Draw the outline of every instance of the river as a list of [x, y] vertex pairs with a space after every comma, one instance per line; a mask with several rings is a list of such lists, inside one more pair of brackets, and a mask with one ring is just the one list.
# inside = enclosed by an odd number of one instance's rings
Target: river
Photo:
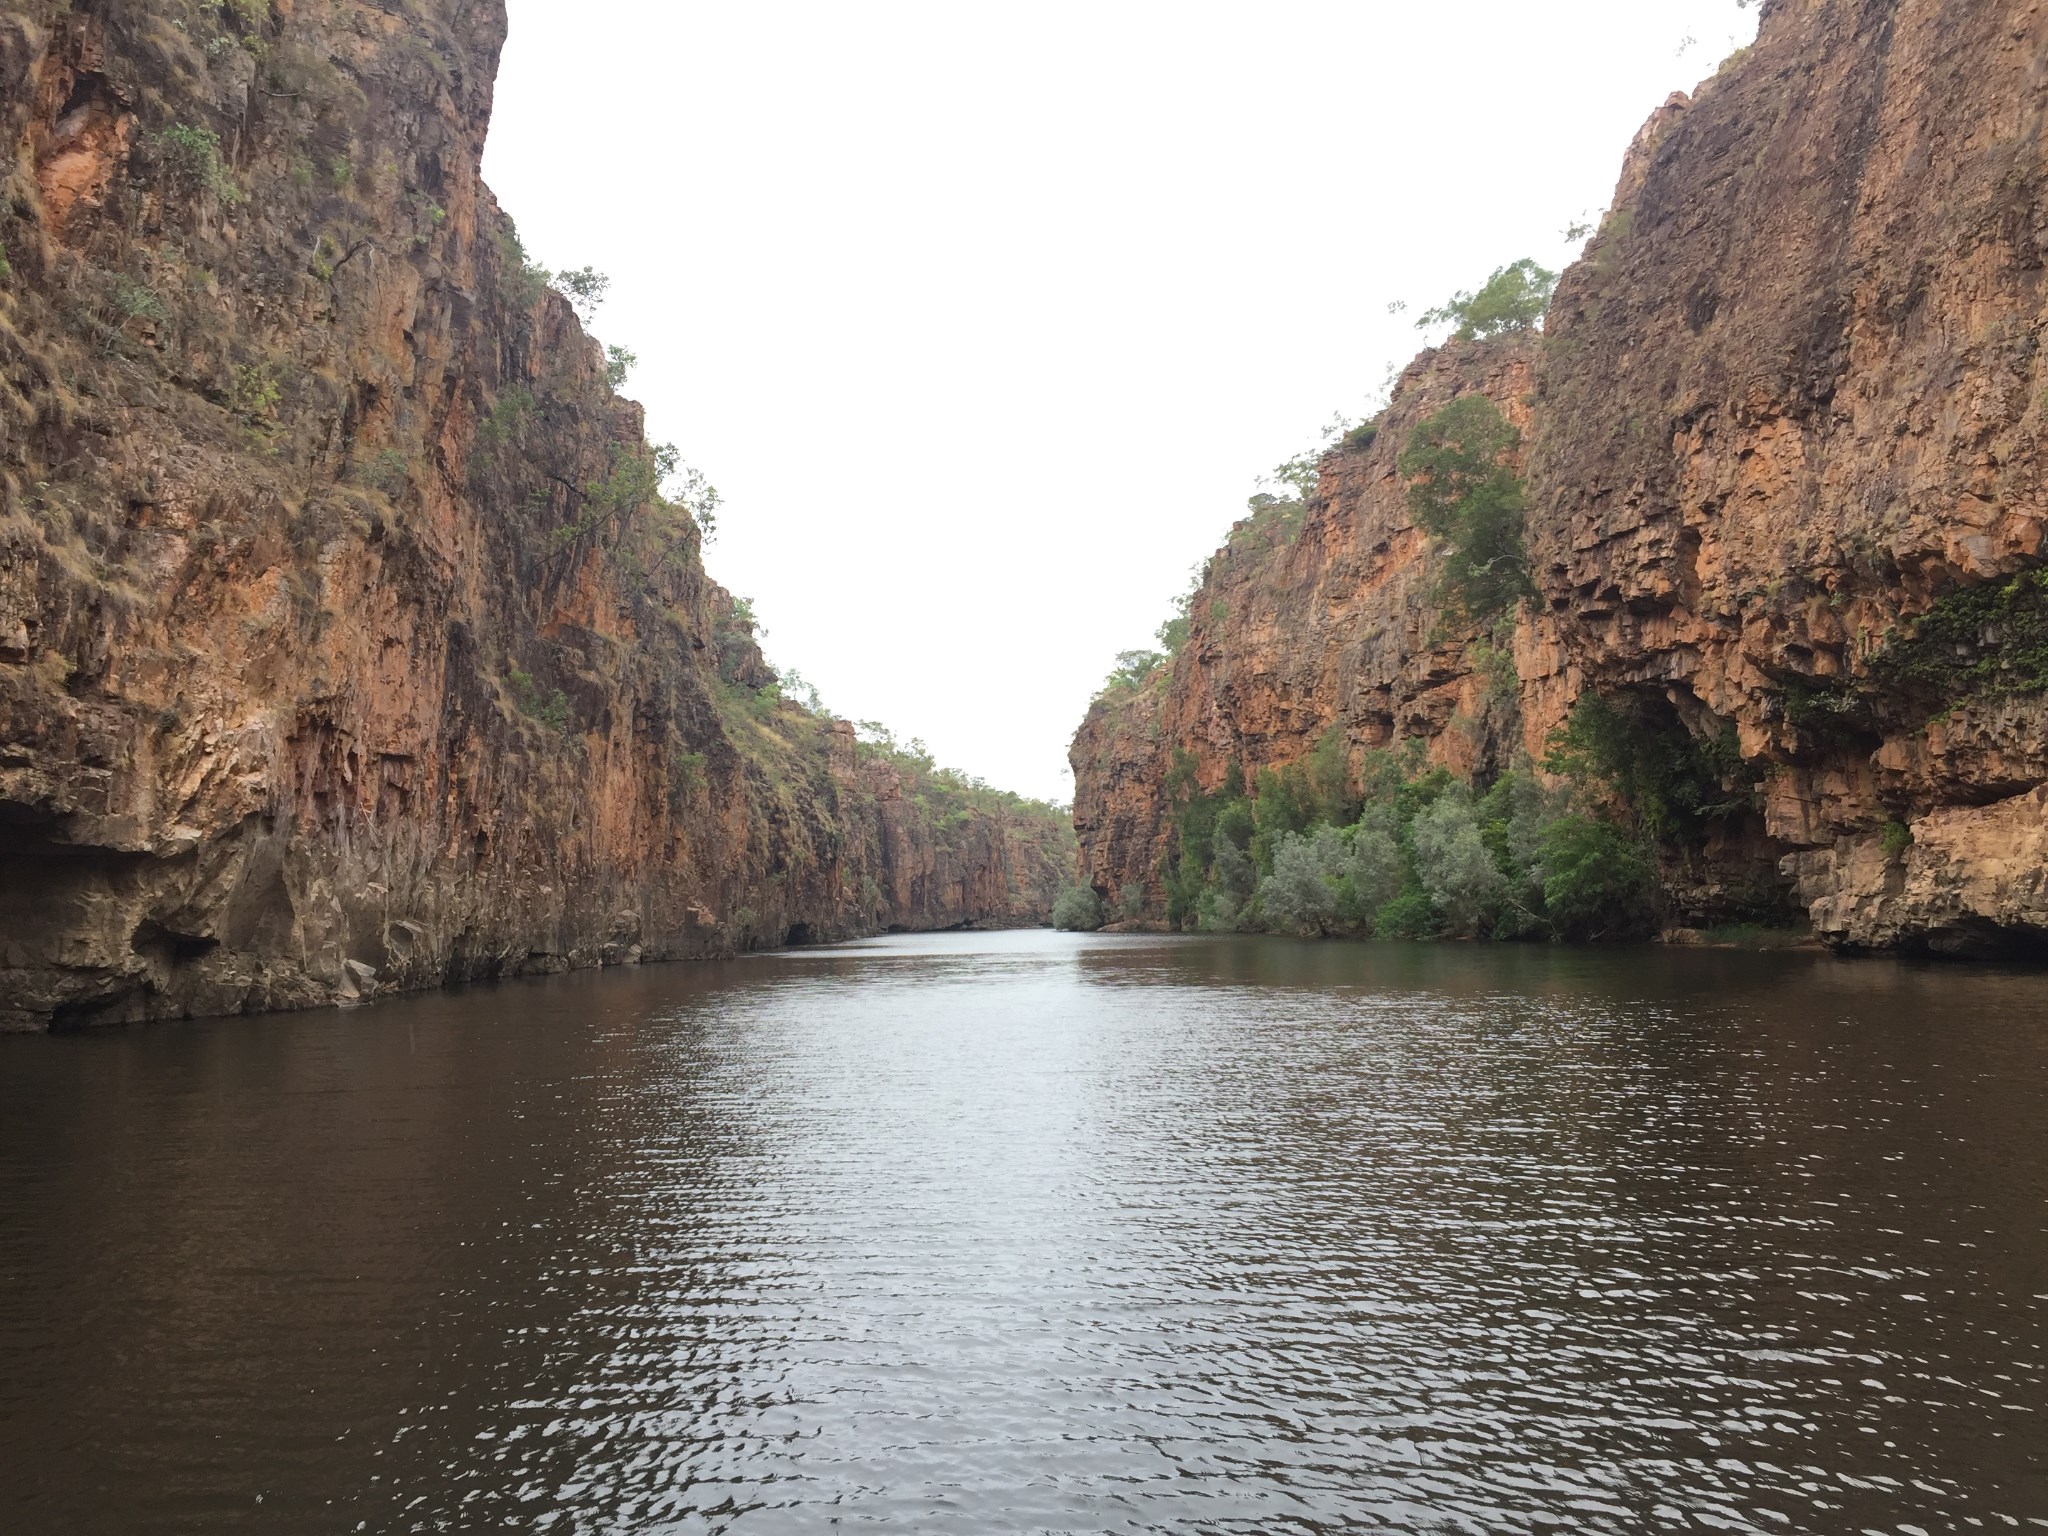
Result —
[[2048, 974], [1786, 953], [1377, 945], [1008, 933], [913, 936], [736, 960], [503, 983], [338, 1012], [0, 1040], [0, 1528], [25, 1531], [1080, 1532], [1917, 1532], [2048, 1528]]

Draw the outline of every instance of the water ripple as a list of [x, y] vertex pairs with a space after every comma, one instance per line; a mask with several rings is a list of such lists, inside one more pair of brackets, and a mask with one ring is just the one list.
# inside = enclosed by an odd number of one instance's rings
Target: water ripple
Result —
[[920, 1532], [1920, 1532], [2048, 1527], [2048, 997], [2036, 976], [1821, 959], [964, 935], [483, 990], [334, 1018], [137, 1031], [95, 1040], [8, 1042], [0, 1063], [0, 1424], [15, 1450], [0, 1502], [50, 1529], [763, 1532], [889, 1527]]

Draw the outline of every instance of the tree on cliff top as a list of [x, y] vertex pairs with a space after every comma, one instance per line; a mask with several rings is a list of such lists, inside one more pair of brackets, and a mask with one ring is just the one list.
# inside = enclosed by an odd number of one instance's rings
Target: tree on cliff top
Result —
[[1119, 652], [1114, 668], [1097, 694], [1097, 698], [1134, 691], [1150, 677], [1154, 670], [1167, 661], [1167, 656], [1161, 652], [1141, 649]]
[[1419, 330], [1446, 322], [1455, 323], [1454, 340], [1484, 339], [1538, 328], [1546, 313], [1559, 275], [1539, 266], [1533, 259], [1525, 258], [1495, 271], [1478, 292], [1459, 292], [1441, 306], [1425, 313], [1416, 324]]

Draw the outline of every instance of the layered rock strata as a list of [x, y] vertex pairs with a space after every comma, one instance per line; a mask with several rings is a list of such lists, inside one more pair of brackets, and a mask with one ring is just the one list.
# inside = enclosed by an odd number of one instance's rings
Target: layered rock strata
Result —
[[[1339, 449], [1322, 459], [1317, 490], [1293, 520], [1245, 519], [1213, 557], [1190, 604], [1188, 637], [1168, 667], [1134, 689], [1108, 691], [1093, 703], [1072, 747], [1083, 879], [1119, 904], [1128, 885], [1143, 887], [1149, 914], [1164, 910], [1162, 879], [1177, 835], [1165, 785], [1178, 753], [1190, 761], [1196, 788], [1214, 791], [1234, 764], [1250, 783], [1260, 769], [1295, 762], [1336, 729], [1352, 757], [1410, 739], [1423, 742], [1429, 759], [1468, 778], [1497, 772], [1531, 736], [1539, 743], [1556, 716], [1539, 710], [1525, 718], [1516, 697], [1509, 646], [1448, 620], [1432, 601], [1440, 556], [1411, 518], [1397, 458], [1416, 424], [1461, 393], [1484, 393], [1518, 426], [1526, 426], [1537, 349], [1529, 338], [1454, 344], [1425, 354], [1406, 371], [1371, 443]], [[1542, 614], [1531, 611], [1512, 648], [1541, 655], [1549, 631]]]
[[[2032, 0], [1768, 0], [1757, 41], [1693, 94], [1666, 102], [1632, 146], [1603, 228], [1561, 282], [1533, 362], [1527, 401], [1528, 542], [1538, 594], [1517, 622], [1515, 693], [1527, 745], [1588, 689], [1656, 712], [1697, 739], [1733, 732], [1754, 810], [1724, 830], [1708, 870], [1680, 894], [1690, 921], [1712, 917], [1721, 892], [1778, 882], [1823, 937], [1844, 945], [1976, 953], [2035, 948], [2048, 936], [2048, 893], [2028, 853], [2044, 835], [2040, 789], [2048, 780], [2048, 652], [2043, 652], [2043, 364], [2048, 9]], [[1323, 492], [1298, 545], [1271, 558], [1288, 618], [1210, 633], [1182, 653], [1160, 698], [1098, 705], [1074, 749], [1083, 868], [1105, 893], [1154, 874], [1163, 846], [1159, 761], [1175, 747], [1252, 764], [1295, 755], [1332, 724], [1360, 743], [1380, 734], [1362, 697], [1429, 699], [1447, 661], [1430, 628], [1376, 594], [1427, 589], [1428, 549], [1389, 494], [1385, 563], [1375, 568], [1328, 539], [1356, 469], [1343, 453], [1324, 462]], [[1402, 726], [1453, 767], [1464, 753], [1424, 708]], [[1283, 716], [1231, 679], [1274, 678]], [[1498, 388], [1474, 372], [1460, 388]]]
[[0, 16], [0, 119], [11, 147], [0, 235], [0, 1028], [304, 1006], [451, 980], [913, 927], [1042, 921], [1072, 848], [1061, 819], [1019, 802], [962, 790], [777, 697], [745, 609], [705, 576], [695, 520], [652, 494], [661, 466], [570, 307], [529, 263], [477, 172], [505, 19], [500, 1], [27, 0]]

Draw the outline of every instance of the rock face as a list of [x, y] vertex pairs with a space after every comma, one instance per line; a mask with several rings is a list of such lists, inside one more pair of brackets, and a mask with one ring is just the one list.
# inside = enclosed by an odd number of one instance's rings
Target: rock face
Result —
[[[1425, 742], [1430, 759], [1467, 776], [1503, 767], [1526, 732], [1555, 722], [1520, 718], [1508, 653], [1445, 621], [1430, 600], [1438, 568], [1426, 534], [1412, 524], [1396, 460], [1414, 425], [1460, 393], [1483, 392], [1518, 426], [1526, 426], [1536, 349], [1529, 338], [1452, 344], [1410, 365], [1370, 445], [1336, 450], [1321, 462], [1318, 490], [1301, 512], [1299, 530], [1247, 518], [1212, 560], [1189, 610], [1189, 635], [1168, 670], [1135, 690], [1107, 693], [1093, 703], [1072, 748], [1083, 878], [1112, 900], [1133, 882], [1146, 890], [1146, 911], [1157, 914], [1165, 903], [1159, 878], [1175, 833], [1164, 785], [1178, 752], [1188, 756], [1199, 788], [1215, 790], [1234, 764], [1249, 782], [1259, 769], [1300, 760], [1333, 728], [1353, 755], [1410, 738]], [[1543, 618], [1529, 614], [1527, 647], [1540, 648]]]
[[695, 520], [652, 494], [660, 464], [569, 306], [530, 265], [477, 173], [505, 20], [499, 1], [27, 0], [0, 17], [0, 119], [14, 148], [0, 219], [0, 1028], [293, 1007], [521, 970], [685, 956], [898, 927], [1041, 922], [1072, 854], [1063, 818], [856, 744], [850, 729], [779, 700], [744, 608], [704, 575]]
[[[1524, 402], [1535, 600], [1523, 605], [1515, 647], [1521, 738], [1533, 749], [1585, 690], [1628, 700], [1698, 737], [1734, 732], [1756, 803], [1713, 851], [1719, 867], [1679, 897], [1688, 918], [1707, 918], [1731, 881], [1782, 881], [1822, 935], [1847, 946], [1978, 952], [2031, 947], [2048, 934], [2048, 894], [2025, 862], [2044, 835], [2039, 787], [2048, 781], [2048, 661], [2043, 654], [2043, 362], [2048, 9], [2033, 0], [1768, 0], [1758, 42], [1695, 92], [1660, 107], [1628, 152], [1612, 212], [1556, 293]], [[1385, 535], [1344, 505], [1359, 468], [1342, 452], [1324, 462], [1323, 491], [1297, 546], [1269, 557], [1288, 617], [1191, 640], [1160, 699], [1098, 706], [1075, 744], [1083, 869], [1105, 893], [1155, 870], [1161, 849], [1158, 763], [1175, 748], [1260, 761], [1295, 755], [1332, 723], [1370, 743], [1376, 698], [1442, 762], [1464, 768], [1478, 711], [1439, 692], [1471, 674], [1386, 593], [1427, 590], [1428, 550], [1387, 490]], [[1501, 391], [1484, 364], [1428, 357], [1406, 379], [1383, 441], [1430, 370], [1466, 367], [1451, 389]], [[1383, 553], [1375, 566], [1334, 533], [1353, 526]]]

